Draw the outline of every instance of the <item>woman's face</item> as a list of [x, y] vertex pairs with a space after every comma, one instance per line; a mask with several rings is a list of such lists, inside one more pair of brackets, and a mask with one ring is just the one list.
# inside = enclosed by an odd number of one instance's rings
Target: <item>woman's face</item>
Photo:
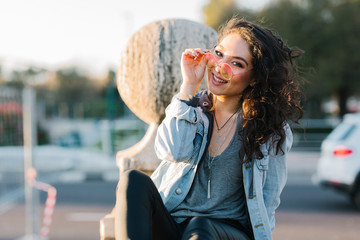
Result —
[[222, 63], [227, 63], [231, 67], [233, 74], [231, 79], [227, 80], [220, 74], [220, 69], [217, 67], [208, 69], [207, 75], [208, 77], [207, 82], [209, 91], [216, 95], [221, 96], [240, 96], [243, 91], [247, 88], [251, 81], [252, 75], [252, 57], [250, 52], [248, 43], [240, 37], [240, 35], [236, 33], [231, 33], [224, 38], [215, 48], [213, 52], [218, 65]]

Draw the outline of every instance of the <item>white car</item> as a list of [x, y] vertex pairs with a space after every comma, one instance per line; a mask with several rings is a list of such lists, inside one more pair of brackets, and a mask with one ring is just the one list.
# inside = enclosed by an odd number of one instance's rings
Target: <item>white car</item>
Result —
[[346, 114], [343, 120], [327, 137], [322, 143], [321, 148], [321, 157], [319, 160], [315, 177], [316, 181], [320, 184], [324, 186], [339, 190], [349, 195], [357, 207], [360, 209], [360, 113], [355, 114]]

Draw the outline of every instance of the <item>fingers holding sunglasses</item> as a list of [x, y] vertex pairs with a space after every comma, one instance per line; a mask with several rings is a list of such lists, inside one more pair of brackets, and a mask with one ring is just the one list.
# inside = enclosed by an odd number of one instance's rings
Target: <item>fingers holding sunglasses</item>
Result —
[[204, 49], [198, 48], [194, 49], [186, 49], [183, 54], [188, 58], [192, 59], [198, 62], [200, 62], [205, 54], [209, 52], [209, 51]]

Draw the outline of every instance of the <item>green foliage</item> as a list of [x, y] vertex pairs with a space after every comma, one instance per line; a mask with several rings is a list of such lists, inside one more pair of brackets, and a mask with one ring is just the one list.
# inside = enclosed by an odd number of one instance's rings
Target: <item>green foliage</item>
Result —
[[70, 104], [75, 102], [84, 101], [89, 101], [96, 93], [96, 89], [93, 83], [89, 81], [86, 77], [80, 74], [74, 69], [65, 69], [63, 70], [59, 70], [56, 72], [56, 76], [58, 84], [58, 88], [56, 92], [57, 98], [59, 102], [64, 102]]
[[[346, 111], [346, 103], [348, 96], [360, 94], [360, 54], [360, 44], [358, 43], [360, 38], [360, 1], [350, 0], [280, 0], [274, 2], [267, 7], [252, 14], [259, 19], [265, 19], [262, 24], [277, 31], [290, 46], [297, 46], [305, 51], [305, 53], [300, 62], [303, 72], [304, 77], [309, 81], [304, 86], [304, 90], [306, 97], [305, 109], [308, 117], [322, 117], [320, 103], [325, 99], [335, 96], [339, 99], [340, 113], [341, 117]], [[216, 14], [216, 6], [220, 9], [221, 1], [210, 0], [208, 5], [204, 9], [206, 24], [212, 23], [211, 26], [218, 26], [224, 23], [224, 19], [230, 18], [233, 13], [223, 13], [220, 18], [213, 15]], [[248, 19], [253, 20], [250, 13]]]
[[[118, 93], [113, 79], [115, 76], [113, 71], [110, 72], [106, 81], [105, 86], [100, 86], [97, 82], [80, 73], [76, 69], [72, 68], [70, 69], [64, 69], [56, 71], [56, 79], [57, 87], [52, 90], [46, 89], [38, 90], [47, 103], [47, 107], [46, 112], [48, 116], [58, 116], [76, 118], [113, 118], [121, 116], [124, 114], [124, 105]], [[109, 106], [111, 106], [111, 113], [109, 113]]]
[[[32, 84], [36, 90], [38, 104], [43, 107], [45, 116], [40, 117], [54, 117], [77, 118], [104, 118], [113, 119], [124, 115], [126, 107], [119, 94], [116, 87], [115, 76], [115, 72], [110, 70], [106, 79], [93, 79], [85, 75], [75, 68], [59, 69], [52, 75], [44, 69], [38, 69], [30, 66], [27, 70], [15, 70], [10, 74], [10, 78], [2, 80], [0, 84], [20, 90], [24, 88], [25, 84]], [[43, 74], [44, 81], [40, 83], [34, 82], [39, 78], [39, 74]]]
[[230, 19], [233, 14], [234, 16], [236, 9], [234, 1], [235, 0], [211, 0], [208, 4], [203, 7], [204, 19], [204, 23], [211, 27], [215, 29], [218, 29], [220, 25]]
[[[346, 101], [349, 96], [360, 93], [360, 56], [353, 53], [360, 52], [360, 45], [357, 43], [360, 38], [360, 15], [358, 14], [360, 10], [360, 1], [338, 1], [322, 0], [314, 1], [308, 0], [299, 2], [282, 0], [276, 4], [264, 10], [261, 14], [271, 22], [276, 30], [293, 45], [300, 46], [305, 52], [304, 66], [308, 68], [313, 67], [315, 72], [308, 72], [306, 76], [309, 81], [309, 85], [306, 89], [306, 94], [309, 100], [319, 102], [323, 99], [332, 96], [336, 96], [339, 101], [341, 116], [346, 113]], [[317, 112], [321, 109], [313, 109]]]

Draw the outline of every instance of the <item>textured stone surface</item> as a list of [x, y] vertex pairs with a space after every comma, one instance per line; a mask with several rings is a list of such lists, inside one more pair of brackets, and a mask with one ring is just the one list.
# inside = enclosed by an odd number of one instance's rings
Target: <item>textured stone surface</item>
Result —
[[[164, 112], [166, 107], [170, 102], [173, 95], [178, 91], [182, 81], [180, 63], [182, 52], [187, 48], [211, 48], [216, 44], [217, 38], [217, 34], [215, 30], [203, 24], [183, 19], [168, 19], [150, 23], [142, 28], [130, 38], [126, 47], [121, 56], [117, 81], [119, 93], [126, 104], [138, 117], [147, 123], [160, 123], [164, 116]], [[206, 84], [202, 84], [201, 88], [206, 88]]]

